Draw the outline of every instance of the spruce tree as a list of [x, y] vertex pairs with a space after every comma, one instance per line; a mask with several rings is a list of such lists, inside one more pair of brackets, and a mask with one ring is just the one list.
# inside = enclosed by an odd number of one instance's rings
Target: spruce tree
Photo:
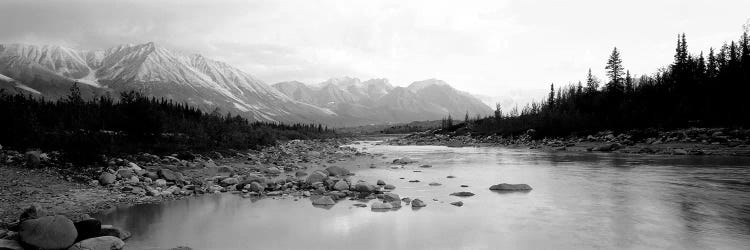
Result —
[[597, 79], [593, 76], [591, 69], [589, 68], [586, 81], [587, 85], [587, 92], [593, 92], [597, 91], [599, 87], [599, 83]]
[[622, 61], [620, 57], [620, 53], [618, 51], [616, 47], [615, 47], [612, 52], [605, 68], [610, 79], [608, 86], [607, 86], [609, 90], [622, 90], [622, 82], [624, 71], [623, 73]]

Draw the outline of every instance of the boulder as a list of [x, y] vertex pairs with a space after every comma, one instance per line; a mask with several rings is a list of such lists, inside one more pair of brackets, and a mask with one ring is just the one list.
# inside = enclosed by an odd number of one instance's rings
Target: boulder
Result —
[[83, 240], [100, 236], [101, 226], [101, 221], [94, 219], [88, 219], [77, 222], [75, 222], [74, 225], [78, 233], [78, 238], [77, 236], [76, 242]]
[[327, 206], [331, 205], [335, 205], [335, 202], [331, 197], [327, 196], [322, 196], [312, 200], [312, 204], [315, 205]]
[[474, 196], [475, 194], [471, 192], [461, 191], [463, 192], [456, 192], [449, 195], [455, 196], [462, 197], [467, 197]]
[[221, 181], [222, 186], [224, 186], [235, 185], [239, 183], [239, 180], [237, 178], [233, 178], [229, 177], [231, 178], [226, 178], [222, 180]]
[[42, 217], [44, 217], [48, 215], [47, 211], [35, 204], [34, 204], [23, 210], [25, 211], [21, 213], [19, 220], [20, 222], [30, 219], [36, 219]]
[[40, 166], [41, 162], [41, 152], [39, 151], [33, 150], [35, 151], [30, 151], [26, 152], [25, 157], [26, 155], [26, 162], [28, 167], [32, 167], [35, 168]]
[[396, 188], [394, 185], [390, 184], [386, 184], [384, 187], [384, 189], [388, 190], [392, 190]]
[[102, 225], [101, 228], [100, 235], [98, 236], [113, 236], [118, 238], [122, 240], [125, 240], [131, 237], [132, 234], [128, 231], [115, 227], [111, 225]]
[[307, 175], [309, 174], [303, 171], [297, 171], [295, 174], [296, 177], [302, 177]]
[[229, 166], [224, 166], [224, 165], [216, 168], [217, 173], [227, 173], [229, 174], [234, 173], [235, 169]]
[[324, 180], [328, 178], [328, 174], [326, 171], [322, 171], [318, 170], [313, 172], [307, 177], [306, 181], [309, 185], [310, 184], [317, 182], [321, 182], [326, 181]]
[[142, 168], [135, 163], [131, 162], [130, 161], [127, 165], [128, 167], [134, 171], [144, 170]]
[[26, 244], [34, 247], [46, 249], [65, 249], [72, 245], [75, 241], [78, 235], [75, 227], [72, 221], [65, 217], [60, 215], [54, 216], [46, 216], [35, 219], [31, 219], [21, 222], [19, 232], [20, 240]]
[[122, 169], [117, 170], [116, 175], [122, 179], [126, 180], [130, 179], [133, 175], [133, 170], [129, 169], [122, 168]]
[[100, 175], [98, 180], [100, 184], [104, 186], [109, 185], [114, 183], [116, 179], [116, 177], [114, 174], [107, 172], [105, 172]]
[[155, 185], [158, 187], [163, 187], [167, 185], [167, 181], [163, 179], [158, 179], [155, 181]]
[[435, 182], [432, 182], [427, 185], [432, 186], [440, 186], [443, 184]]
[[400, 196], [394, 193], [387, 193], [383, 195], [383, 201], [385, 202], [400, 201]]
[[88, 239], [78, 242], [71, 246], [68, 250], [118, 250], [124, 248], [125, 244], [122, 240], [116, 237], [112, 236], [99, 236], [101, 237], [92, 238]]
[[346, 176], [350, 174], [350, 171], [344, 168], [336, 166], [333, 166], [326, 168], [326, 170], [331, 176]]
[[403, 158], [395, 159], [394, 159], [392, 163], [395, 164], [405, 165], [408, 164], [417, 162], [417, 161], [412, 159], [408, 157], [401, 157]]
[[161, 169], [159, 169], [157, 173], [159, 177], [160, 177], [168, 181], [170, 181], [174, 182], [178, 180], [178, 175], [173, 171], [169, 169], [163, 168]]
[[460, 207], [464, 205], [465, 204], [461, 201], [456, 201], [458, 202], [452, 202], [449, 204]]
[[263, 192], [265, 191], [265, 187], [259, 183], [257, 182], [252, 182], [244, 187], [246, 189], [253, 192]]
[[433, 166], [426, 164], [425, 165], [421, 165], [420, 168], [430, 168]]
[[385, 210], [392, 209], [393, 207], [391, 204], [382, 202], [375, 202], [371, 205], [371, 209], [374, 210]]
[[672, 152], [675, 155], [686, 155], [689, 153], [684, 149], [673, 149]]
[[398, 208], [402, 207], [401, 202], [401, 200], [394, 200], [396, 201], [387, 202], [394, 208]]
[[376, 187], [366, 182], [358, 182], [354, 187], [354, 191], [356, 191], [366, 193], [371, 193], [375, 191], [376, 189]]
[[532, 189], [529, 185], [525, 184], [512, 184], [502, 183], [500, 184], [494, 185], [489, 188], [490, 190], [499, 191], [521, 191], [532, 190]]
[[348, 190], [350, 189], [349, 185], [346, 181], [342, 180], [339, 181], [334, 184], [333, 189], [336, 190], [341, 191]]
[[421, 207], [425, 207], [426, 205], [422, 200], [418, 199], [415, 199], [411, 201], [411, 206], [415, 208]]
[[375, 184], [383, 186], [387, 184], [382, 180], [377, 180], [377, 183]]
[[14, 240], [4, 239], [0, 239], [0, 250], [24, 250], [24, 249], [20, 244], [18, 241]]
[[273, 175], [278, 175], [282, 173], [282, 171], [277, 167], [269, 167], [263, 172]]

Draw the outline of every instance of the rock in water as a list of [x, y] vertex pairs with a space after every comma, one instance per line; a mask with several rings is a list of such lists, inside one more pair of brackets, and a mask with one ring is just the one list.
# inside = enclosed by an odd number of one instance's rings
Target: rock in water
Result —
[[426, 164], [425, 165], [421, 165], [420, 168], [430, 168], [433, 166]]
[[344, 168], [336, 166], [333, 166], [326, 168], [326, 170], [330, 175], [335, 176], [346, 176], [350, 174], [350, 171]]
[[239, 180], [237, 178], [233, 178], [229, 177], [231, 178], [226, 178], [221, 181], [222, 186], [224, 186], [235, 185], [239, 183]]
[[393, 207], [391, 204], [382, 202], [376, 202], [372, 204], [371, 207], [372, 210], [385, 210], [392, 209]]
[[335, 205], [335, 202], [331, 197], [327, 196], [322, 196], [318, 198], [313, 200], [312, 203], [314, 205], [319, 205], [324, 206]]
[[490, 190], [501, 191], [521, 191], [532, 190], [532, 189], [529, 185], [525, 184], [512, 184], [502, 183], [500, 184], [494, 185], [489, 188]]
[[26, 158], [27, 166], [35, 168], [40, 166], [41, 162], [41, 152], [39, 151], [29, 151], [27, 152], [26, 153]]
[[443, 184], [435, 182], [432, 182], [427, 185], [432, 186], [440, 186]]
[[35, 219], [31, 219], [21, 222], [19, 234], [21, 241], [27, 244], [38, 248], [49, 249], [65, 249], [72, 245], [75, 241], [78, 235], [75, 227], [72, 221], [65, 217], [60, 215], [54, 216], [46, 216]]
[[128, 231], [115, 227], [111, 225], [102, 225], [101, 227], [100, 236], [113, 236], [118, 238], [122, 240], [125, 240], [131, 237], [132, 234]]
[[333, 188], [336, 190], [340, 191], [349, 190], [349, 185], [346, 181], [342, 180], [341, 180], [337, 182], [336, 183]]
[[24, 248], [22, 247], [18, 241], [5, 239], [0, 239], [0, 250], [24, 250]]
[[366, 182], [360, 182], [356, 184], [355, 185], [354, 190], [359, 192], [366, 193], [371, 193], [375, 191], [376, 189], [376, 187]]
[[114, 183], [116, 179], [116, 177], [115, 175], [108, 172], [103, 172], [99, 177], [99, 183], [104, 186], [109, 185]]
[[101, 228], [101, 222], [95, 219], [88, 219], [77, 222], [75, 222], [74, 225], [78, 233], [78, 238], [77, 236], [76, 242], [91, 238], [100, 236]]
[[426, 205], [422, 200], [418, 199], [415, 199], [411, 201], [411, 206], [415, 208], [421, 207], [425, 207]]
[[458, 192], [450, 194], [453, 196], [466, 197], [474, 196], [475, 195], [474, 193], [462, 191], [463, 192]]
[[449, 204], [460, 207], [464, 205], [465, 204], [461, 201], [456, 201], [458, 202], [452, 202]]
[[118, 250], [124, 248], [125, 244], [122, 240], [116, 237], [112, 236], [102, 236], [100, 237], [92, 238], [81, 241], [71, 246], [68, 250]]
[[383, 195], [383, 201], [385, 202], [400, 201], [400, 196], [394, 193], [388, 193]]
[[395, 189], [396, 187], [394, 185], [390, 184], [386, 184], [384, 187], [384, 189], [391, 190]]
[[377, 180], [377, 183], [375, 184], [379, 185], [383, 185], [383, 186], [387, 184], [382, 180]]

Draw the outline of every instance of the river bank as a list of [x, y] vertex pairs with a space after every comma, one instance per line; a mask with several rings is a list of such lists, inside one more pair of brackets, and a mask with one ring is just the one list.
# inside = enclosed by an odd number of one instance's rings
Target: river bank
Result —
[[533, 129], [522, 135], [514, 136], [495, 136], [449, 133], [439, 133], [435, 130], [416, 133], [386, 141], [392, 145], [439, 145], [453, 147], [491, 146], [515, 148], [525, 148], [552, 151], [597, 152], [608, 152], [632, 154], [685, 155], [750, 156], [750, 132], [746, 130], [732, 130], [721, 128], [690, 128], [668, 131], [646, 130], [634, 130], [622, 133], [615, 133], [611, 131], [604, 131], [591, 135], [534, 139], [534, 133]]
[[94, 168], [77, 169], [70, 165], [59, 163], [59, 153], [34, 151], [24, 153], [8, 150], [0, 150], [0, 240], [19, 241], [18, 233], [25, 215], [31, 210], [40, 210], [45, 215], [61, 215], [75, 223], [89, 219], [88, 214], [101, 213], [119, 206], [143, 203], [155, 203], [213, 193], [234, 193], [246, 198], [297, 198], [319, 196], [334, 200], [359, 195], [356, 188], [362, 188], [364, 192], [384, 189], [368, 183], [353, 183], [348, 177], [355, 168], [368, 168], [375, 163], [376, 156], [343, 146], [352, 141], [348, 139], [333, 139], [327, 140], [291, 141], [257, 151], [236, 151], [214, 152], [203, 155], [188, 153], [160, 156], [145, 153], [107, 159], [105, 166]]

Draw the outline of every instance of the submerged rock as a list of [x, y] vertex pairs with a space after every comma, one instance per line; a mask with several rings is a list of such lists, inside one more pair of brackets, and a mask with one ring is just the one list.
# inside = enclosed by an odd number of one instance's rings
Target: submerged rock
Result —
[[391, 190], [395, 189], [397, 187], [391, 184], [386, 184], [384, 187], [384, 189]]
[[432, 182], [427, 185], [432, 186], [440, 186], [443, 184], [435, 182]]
[[325, 171], [318, 170], [313, 172], [307, 177], [306, 181], [309, 185], [310, 184], [317, 182], [321, 182], [325, 181], [328, 177], [329, 174]]
[[427, 205], [421, 200], [419, 199], [415, 199], [411, 201], [411, 205], [413, 208], [424, 207]]
[[458, 202], [452, 202], [449, 204], [460, 207], [464, 205], [465, 204], [461, 201], [456, 201]]
[[450, 194], [453, 196], [463, 197], [467, 197], [474, 196], [475, 194], [471, 192], [467, 192], [463, 191], [461, 192], [457, 192]]
[[344, 168], [336, 166], [332, 166], [325, 169], [331, 176], [346, 176], [350, 174], [350, 171]]
[[382, 202], [376, 202], [372, 204], [371, 207], [372, 210], [385, 210], [392, 209], [393, 207], [391, 204]]
[[490, 190], [501, 191], [521, 191], [532, 190], [532, 189], [529, 185], [525, 184], [512, 184], [502, 183], [500, 184], [494, 185], [489, 188]]

